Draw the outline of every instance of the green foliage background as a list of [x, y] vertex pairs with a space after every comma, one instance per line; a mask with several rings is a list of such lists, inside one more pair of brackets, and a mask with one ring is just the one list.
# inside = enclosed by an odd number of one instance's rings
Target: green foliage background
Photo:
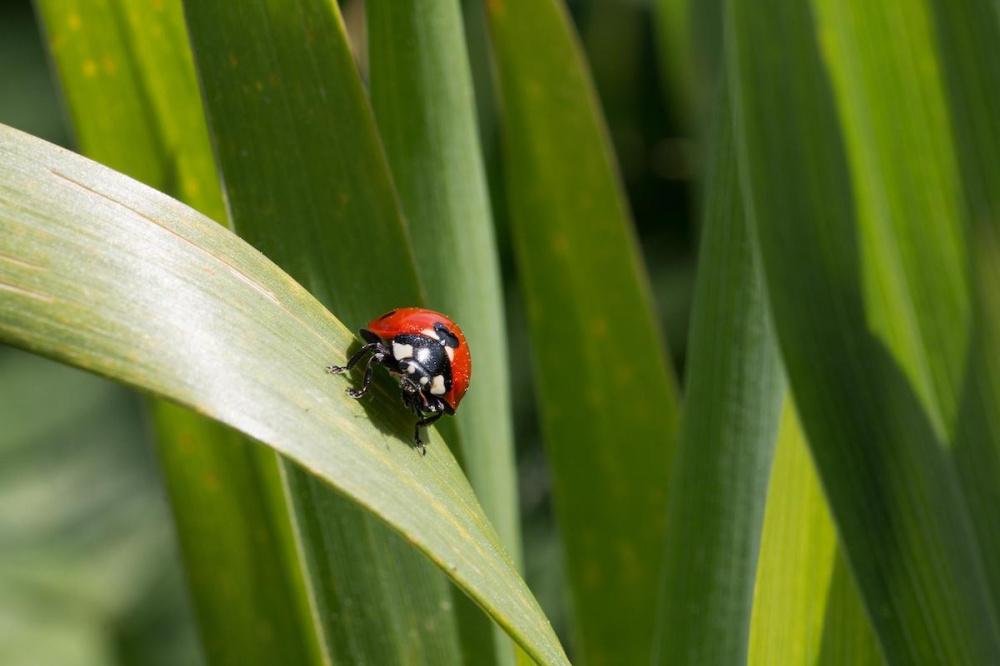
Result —
[[[153, 398], [8, 347], [0, 351], [0, 661], [7, 663], [565, 663], [994, 663], [1000, 657], [1000, 249], [1000, 19], [991, 0], [764, 0], [383, 0], [351, 1], [42, 0], [0, 9], [0, 122], [76, 150], [195, 209], [5, 127], [0, 129], [0, 340], [141, 388]], [[360, 406], [342, 397], [343, 382], [311, 371], [348, 353], [352, 331], [373, 315], [401, 304], [426, 304], [454, 315], [473, 342], [477, 377], [464, 410], [438, 430], [426, 461], [399, 444], [405, 425], [387, 380]], [[199, 344], [171, 343], [193, 304], [213, 316], [197, 320]]]

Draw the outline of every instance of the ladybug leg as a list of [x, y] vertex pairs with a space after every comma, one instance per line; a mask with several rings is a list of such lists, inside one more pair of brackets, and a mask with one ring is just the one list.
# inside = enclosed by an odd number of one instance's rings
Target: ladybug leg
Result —
[[401, 390], [400, 396], [404, 406], [419, 417], [421, 415], [418, 402], [418, 391], [410, 381], [405, 378], [400, 382]]
[[370, 357], [366, 366], [362, 384], [360, 388], [350, 388], [345, 391], [352, 398], [358, 399], [364, 396], [370, 385], [373, 377], [373, 370], [375, 365], [383, 362], [385, 355], [380, 349]]
[[422, 455], [426, 455], [426, 447], [420, 436], [420, 428], [430, 426], [443, 416], [443, 412], [435, 412], [429, 416], [422, 418], [415, 423], [414, 430], [414, 441], [416, 445], [420, 450]]
[[364, 355], [381, 347], [381, 343], [377, 342], [373, 342], [362, 346], [348, 361], [346, 365], [342, 366], [338, 366], [332, 364], [326, 367], [326, 371], [331, 374], [339, 374], [348, 371], [358, 363]]
[[439, 398], [431, 402], [421, 393], [420, 395], [426, 407], [420, 411], [432, 412], [429, 416], [422, 417], [416, 423], [414, 427], [414, 441], [416, 445], [421, 451], [422, 456], [426, 454], [426, 448], [420, 437], [420, 428], [432, 425], [444, 415], [445, 411]]

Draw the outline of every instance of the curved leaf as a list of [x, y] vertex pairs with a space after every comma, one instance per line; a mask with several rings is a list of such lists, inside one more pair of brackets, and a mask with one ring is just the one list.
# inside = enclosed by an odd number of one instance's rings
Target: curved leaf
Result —
[[[285, 269], [354, 329], [390, 308], [424, 303], [411, 247], [370, 108], [335, 4], [324, 0], [251, 1], [241, 2], [187, 2], [186, 15], [233, 229]], [[388, 529], [301, 471], [288, 467], [285, 474], [327, 644], [334, 661], [435, 664], [460, 660], [460, 650], [481, 651], [468, 643], [488, 631], [489, 622], [431, 566]], [[364, 534], [363, 538], [345, 544], [343, 534]]]
[[[322, 649], [309, 604], [281, 480], [278, 455], [217, 423], [164, 401], [152, 402], [160, 463], [170, 498], [205, 653], [212, 664], [279, 663], [320, 663]], [[227, 221], [179, 1], [162, 2], [41, 0], [36, 4], [44, 23], [50, 51], [78, 135], [89, 156], [178, 198], [219, 222]]]
[[464, 466], [487, 512], [513, 555], [518, 558], [519, 539], [502, 292], [483, 163], [475, 123], [475, 106], [458, 0], [374, 0], [368, 3], [371, 86], [373, 105], [411, 233], [418, 269], [428, 292], [428, 303], [459, 320], [475, 354], [476, 391], [468, 393], [456, 418], [462, 437]]
[[[412, 240], [417, 270], [428, 293], [427, 304], [460, 322], [474, 354], [475, 389], [466, 396], [456, 417], [442, 426], [487, 513], [515, 560], [520, 559], [520, 538], [502, 291], [484, 167], [476, 128], [472, 83], [458, 0], [377, 0], [367, 3], [370, 80], [372, 102]], [[474, 633], [466, 630], [463, 643], [472, 662], [484, 665], [490, 647], [469, 645]], [[504, 637], [496, 649], [510, 653], [509, 641]], [[512, 660], [509, 654], [499, 658], [502, 663]]]
[[756, 578], [746, 663], [755, 666], [775, 664], [875, 664], [884, 663], [853, 579], [839, 550], [834, 526], [791, 400], [785, 400], [770, 478]]
[[506, 0], [486, 3], [502, 94], [505, 173], [513, 240], [529, 322], [545, 444], [553, 479], [554, 503], [570, 582], [575, 634], [582, 660], [590, 664], [648, 662], [658, 595], [655, 583], [661, 566], [667, 488], [677, 420], [677, 400], [663, 340], [653, 320], [647, 282], [596, 97], [562, 0]]
[[680, 445], [674, 465], [667, 531], [663, 599], [656, 626], [659, 662], [667, 664], [734, 664], [746, 662], [755, 576], [771, 463], [778, 427], [784, 384], [759, 266], [755, 257], [738, 182], [728, 102], [723, 94], [716, 115], [713, 152], [705, 187], [705, 212], [691, 329], [688, 372]]
[[[839, 531], [847, 560], [888, 661], [914, 662], [989, 663], [1000, 660], [1000, 636], [980, 553], [954, 465], [920, 385], [914, 387], [907, 368], [868, 324], [864, 289], [863, 250], [855, 190], [828, 69], [829, 54], [821, 51], [831, 37], [816, 30], [815, 18], [808, 4], [781, 0], [754, 3], [731, 0], [729, 20], [731, 83], [736, 104], [742, 180], [760, 249], [772, 312], [783, 358], [808, 440]], [[774, 40], [775, 29], [788, 38]]]
[[385, 391], [378, 390], [381, 400], [362, 405], [343, 396], [344, 380], [329, 377], [322, 369], [330, 362], [342, 362], [353, 336], [291, 279], [259, 254], [206, 218], [164, 196], [93, 163], [4, 127], [0, 140], [0, 339], [106, 375], [194, 408], [272, 446], [384, 520], [435, 562], [540, 663], [567, 663], [547, 621], [513, 567], [450, 454], [435, 435], [425, 459], [408, 447], [411, 422]]

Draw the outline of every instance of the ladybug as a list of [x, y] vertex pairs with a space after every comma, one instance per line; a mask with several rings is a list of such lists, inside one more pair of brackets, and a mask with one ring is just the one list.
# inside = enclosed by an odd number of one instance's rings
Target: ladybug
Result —
[[326, 370], [332, 374], [340, 374], [348, 371], [367, 355], [369, 355], [361, 387], [347, 389], [347, 394], [356, 399], [363, 397], [371, 383], [374, 365], [381, 365], [399, 380], [402, 401], [418, 418], [414, 428], [414, 442], [424, 455], [425, 448], [420, 436], [420, 426], [430, 426], [445, 414], [454, 414], [468, 388], [471, 376], [471, 357], [465, 337], [460, 328], [446, 316], [432, 310], [411, 307], [394, 309], [369, 322], [359, 333], [366, 343], [343, 366], [329, 365]]

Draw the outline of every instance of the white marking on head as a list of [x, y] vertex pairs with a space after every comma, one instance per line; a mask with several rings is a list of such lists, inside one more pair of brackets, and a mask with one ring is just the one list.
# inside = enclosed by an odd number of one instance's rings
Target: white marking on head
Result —
[[402, 344], [393, 341], [392, 346], [393, 356], [398, 360], [402, 360], [408, 358], [412, 358], [413, 354], [413, 349], [412, 345]]
[[426, 348], [421, 348], [416, 351], [415, 357], [417, 361], [421, 363], [425, 363], [429, 360], [430, 356], [430, 350]]
[[431, 387], [431, 393], [434, 395], [442, 395], [446, 393], [444, 378], [442, 375], [436, 375], [433, 379]]
[[416, 371], [416, 366], [412, 364], [408, 364], [407, 367], [407, 373], [410, 374], [414, 374]]
[[437, 332], [431, 328], [425, 329], [421, 331], [422, 334], [434, 340], [439, 342], [440, 344], [444, 344], [441, 340], [440, 342]]
[[420, 384], [425, 385], [427, 384], [429, 380], [427, 376], [422, 376], [420, 379]]
[[449, 346], [445, 346], [446, 353], [449, 359], [449, 361], [453, 361], [454, 357], [454, 350], [453, 348]]

